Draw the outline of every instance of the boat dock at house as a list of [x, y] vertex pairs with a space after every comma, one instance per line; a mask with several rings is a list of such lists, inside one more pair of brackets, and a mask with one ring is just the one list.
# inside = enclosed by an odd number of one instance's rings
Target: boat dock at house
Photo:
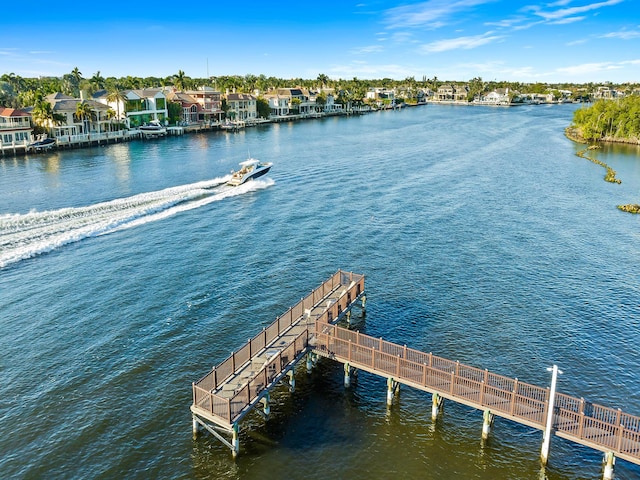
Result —
[[300, 361], [305, 360], [307, 369], [311, 370], [320, 356], [344, 364], [344, 384], [348, 388], [354, 369], [362, 370], [387, 379], [387, 405], [392, 404], [401, 384], [432, 393], [432, 420], [437, 421], [445, 399], [483, 411], [482, 438], [490, 434], [495, 415], [543, 431], [541, 461], [546, 465], [552, 434], [604, 453], [604, 479], [612, 479], [615, 457], [640, 465], [640, 417], [556, 392], [557, 367], [553, 365], [551, 388], [536, 386], [480, 369], [363, 334], [337, 324], [342, 320], [350, 320], [353, 306], [365, 309], [364, 275], [339, 271], [331, 277], [203, 377], [192, 384], [193, 394], [192, 412], [194, 436], [202, 426], [231, 449], [234, 456], [239, 453], [240, 423], [256, 406], [266, 419], [270, 411], [269, 392], [281, 382], [286, 382], [292, 391], [295, 387], [295, 371]]

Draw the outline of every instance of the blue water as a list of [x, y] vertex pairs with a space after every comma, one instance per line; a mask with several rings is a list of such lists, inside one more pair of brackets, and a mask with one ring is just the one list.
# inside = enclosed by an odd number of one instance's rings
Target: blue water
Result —
[[[556, 362], [562, 370], [558, 390], [640, 416], [640, 274], [640, 217], [618, 211], [615, 205], [640, 202], [640, 153], [636, 147], [607, 147], [592, 153], [616, 170], [622, 185], [603, 182], [604, 169], [574, 155], [581, 147], [563, 137], [575, 106], [492, 108], [431, 105], [399, 111], [256, 127], [239, 133], [207, 133], [0, 160], [0, 478], [301, 478], [554, 479], [599, 478], [601, 454], [554, 437], [549, 464], [543, 472], [538, 459], [542, 433], [497, 418], [490, 440], [480, 443], [482, 413], [449, 403], [436, 424], [430, 418], [431, 396], [404, 388], [396, 405], [387, 412], [385, 380], [361, 372], [351, 389], [343, 389], [341, 366], [323, 361], [312, 375], [299, 374], [297, 392], [277, 391], [269, 423], [253, 415], [243, 426], [240, 457], [234, 461], [226, 448], [207, 433], [191, 438], [191, 383], [340, 268], [366, 274], [367, 313], [358, 328], [370, 334], [535, 384], [549, 384], [547, 368]], [[217, 185], [249, 155], [275, 164], [268, 176], [231, 192]], [[616, 466], [616, 479], [640, 479], [640, 468], [620, 460]]]

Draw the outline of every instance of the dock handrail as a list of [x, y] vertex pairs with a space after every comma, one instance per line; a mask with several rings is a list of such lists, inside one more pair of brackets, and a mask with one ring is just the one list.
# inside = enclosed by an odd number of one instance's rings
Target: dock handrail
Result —
[[[336, 289], [346, 284], [344, 293], [328, 308], [329, 316], [325, 313], [322, 317], [325, 322], [337, 317], [364, 289], [364, 276], [350, 272], [338, 271], [318, 287], [266, 327], [204, 376], [192, 384], [193, 390], [193, 404], [206, 410], [210, 413], [229, 422], [237, 416], [261, 391], [254, 387], [260, 384], [261, 373], [230, 399], [214, 393], [218, 388], [223, 385], [256, 354], [264, 350], [271, 343], [320, 302]], [[310, 332], [306, 331], [299, 336], [272, 361], [267, 363], [271, 368], [283, 354], [290, 354], [289, 350], [292, 346], [297, 349], [299, 345], [299, 339], [305, 336], [304, 348], [308, 346]], [[270, 382], [264, 381], [261, 384], [263, 388]], [[277, 370], [277, 374], [281, 372], [282, 364]], [[296, 350], [292, 358], [301, 352]]]
[[292, 343], [283, 350], [276, 353], [263, 367], [252, 380], [241, 388], [230, 398], [226, 398], [205, 389], [194, 383], [193, 386], [194, 404], [212, 414], [230, 423], [250, 404], [264, 391], [266, 386], [273, 382], [275, 378], [279, 376], [285, 367], [306, 349], [309, 343], [309, 331], [306, 329], [297, 336]]
[[[324, 355], [376, 374], [392, 377], [396, 380], [476, 408], [488, 410], [503, 417], [543, 430], [549, 402], [549, 389], [536, 386], [443, 358], [395, 344], [334, 325], [317, 322], [315, 332], [315, 350]], [[612, 451], [618, 456], [636, 463], [640, 462], [640, 417], [624, 413], [620, 410], [602, 406], [556, 392], [553, 425], [557, 435], [606, 452]]]

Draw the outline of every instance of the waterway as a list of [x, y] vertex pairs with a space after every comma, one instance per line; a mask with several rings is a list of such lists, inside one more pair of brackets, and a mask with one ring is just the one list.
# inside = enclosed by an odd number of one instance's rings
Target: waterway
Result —
[[[0, 478], [389, 479], [580, 479], [601, 477], [601, 454], [554, 437], [547, 468], [540, 468], [541, 432], [497, 418], [489, 441], [481, 442], [482, 413], [448, 402], [438, 422], [431, 422], [431, 396], [404, 387], [395, 406], [387, 410], [385, 380], [361, 372], [348, 390], [343, 387], [341, 366], [323, 360], [310, 376], [300, 371], [293, 395], [284, 387], [273, 394], [272, 417], [266, 424], [257, 414], [242, 424], [240, 456], [234, 461], [227, 449], [207, 433], [191, 438], [191, 383], [340, 268], [366, 274], [367, 317], [357, 319], [360, 331], [530, 383], [548, 386], [550, 365], [560, 366], [559, 391], [640, 416], [640, 274], [640, 217], [618, 211], [615, 205], [640, 202], [640, 153], [636, 147], [618, 146], [590, 152], [616, 169], [621, 185], [603, 182], [604, 169], [574, 155], [581, 148], [563, 136], [576, 105], [501, 108], [430, 105], [398, 111], [261, 126], [236, 133], [209, 133], [0, 159]], [[249, 155], [275, 163], [268, 177], [231, 191], [217, 185]], [[618, 460], [616, 479], [640, 479], [640, 467]]]

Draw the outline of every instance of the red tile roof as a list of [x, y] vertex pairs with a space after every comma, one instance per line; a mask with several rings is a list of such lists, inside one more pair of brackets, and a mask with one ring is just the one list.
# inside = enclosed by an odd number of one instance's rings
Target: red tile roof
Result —
[[31, 116], [30, 114], [23, 110], [16, 109], [10, 108], [0, 107], [0, 116], [5, 117], [27, 117]]

